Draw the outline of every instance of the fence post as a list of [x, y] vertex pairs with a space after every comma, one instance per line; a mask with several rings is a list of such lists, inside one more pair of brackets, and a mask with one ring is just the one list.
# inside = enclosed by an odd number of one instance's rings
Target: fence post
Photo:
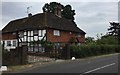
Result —
[[62, 55], [64, 59], [70, 59], [71, 58], [70, 49], [70, 44], [66, 44], [64, 48], [63, 49]]

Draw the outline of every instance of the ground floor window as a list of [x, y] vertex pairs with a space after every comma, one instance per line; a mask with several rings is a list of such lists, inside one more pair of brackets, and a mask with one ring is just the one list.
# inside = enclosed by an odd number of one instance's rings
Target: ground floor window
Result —
[[7, 41], [7, 46], [11, 46], [11, 41]]
[[15, 40], [13, 42], [13, 46], [17, 47], [16, 46], [16, 44], [17, 44]]

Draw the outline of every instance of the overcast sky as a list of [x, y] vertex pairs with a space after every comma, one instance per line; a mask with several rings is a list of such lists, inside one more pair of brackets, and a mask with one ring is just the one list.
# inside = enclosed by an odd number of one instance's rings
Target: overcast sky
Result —
[[[75, 16], [75, 21], [78, 27], [85, 31], [87, 33], [86, 36], [95, 37], [97, 33], [101, 33], [105, 34], [107, 31], [108, 26], [109, 28], [109, 22], [112, 21], [118, 21], [118, 2], [114, 0], [104, 0], [104, 3], [102, 0], [102, 2], [95, 0], [91, 1], [87, 0], [82, 1], [84, 0], [79, 1], [75, 0], [74, 1], [70, 0], [69, 2], [64, 1], [64, 2], [61, 0], [54, 0], [54, 1], [59, 2], [64, 5], [70, 4], [75, 11], [76, 15]], [[53, 2], [49, 0], [42, 0], [39, 2], [36, 0], [34, 2], [26, 0], [22, 1], [23, 0], [18, 0], [18, 2], [15, 2], [15, 0], [3, 0], [0, 4], [1, 6], [2, 4], [1, 12], [2, 10], [2, 14], [0, 14], [0, 17], [2, 17], [2, 19], [0, 18], [2, 22], [2, 24], [0, 26], [0, 30], [11, 21], [17, 19], [22, 18], [27, 16], [27, 7], [32, 6], [30, 9], [30, 11], [33, 15], [38, 13], [42, 13], [42, 8], [45, 3]]]

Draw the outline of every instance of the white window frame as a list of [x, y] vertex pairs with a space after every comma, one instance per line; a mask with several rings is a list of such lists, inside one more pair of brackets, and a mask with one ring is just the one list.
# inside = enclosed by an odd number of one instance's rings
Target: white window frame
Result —
[[81, 34], [77, 34], [77, 37], [81, 37]]
[[[8, 40], [7, 42], [6, 40], [6, 45], [9, 46], [11, 46], [12, 45], [10, 40]], [[8, 43], [9, 41], [9, 45]]]
[[53, 35], [56, 36], [60, 36], [60, 30], [53, 30]]
[[[17, 41], [15, 40], [13, 40], [13, 46], [16, 47], [17, 43]], [[14, 43], [15, 43], [15, 44], [14, 45]]]

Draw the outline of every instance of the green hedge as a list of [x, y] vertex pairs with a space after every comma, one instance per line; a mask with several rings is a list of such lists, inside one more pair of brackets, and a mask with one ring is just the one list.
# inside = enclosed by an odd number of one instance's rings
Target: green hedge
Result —
[[87, 57], [91, 56], [95, 56], [100, 55], [114, 53], [120, 53], [120, 52], [119, 48], [120, 50], [120, 45], [79, 45], [81, 46], [75, 45], [73, 45], [70, 47], [71, 51], [71, 56], [73, 56], [77, 58]]

